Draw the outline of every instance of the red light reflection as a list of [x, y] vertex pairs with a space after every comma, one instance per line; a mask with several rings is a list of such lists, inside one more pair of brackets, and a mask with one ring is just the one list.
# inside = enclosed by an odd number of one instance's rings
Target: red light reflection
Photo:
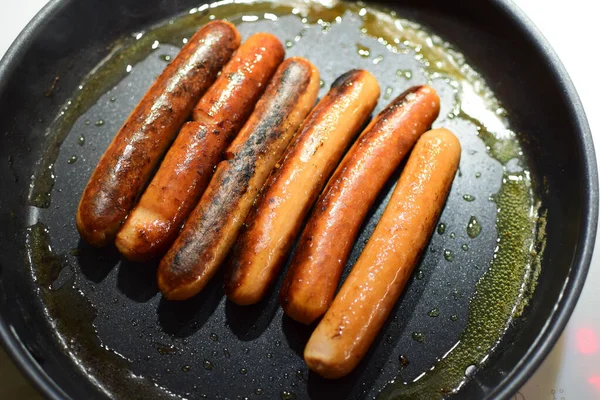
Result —
[[599, 391], [600, 389], [600, 375], [594, 375], [588, 378], [588, 382], [595, 386]]
[[585, 354], [595, 354], [598, 350], [598, 342], [594, 331], [590, 329], [585, 328], [577, 330], [577, 346], [580, 353]]

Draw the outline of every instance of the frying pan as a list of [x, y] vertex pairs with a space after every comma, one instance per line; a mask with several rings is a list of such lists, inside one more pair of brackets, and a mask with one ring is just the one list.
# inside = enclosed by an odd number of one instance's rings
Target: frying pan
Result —
[[[66, 160], [77, 150], [77, 135], [68, 135], [54, 170], [58, 176], [49, 209], [32, 208], [28, 200], [31, 180], [45, 154], [53, 150], [49, 125], [89, 71], [110, 53], [111, 43], [199, 5], [194, 0], [52, 0], [26, 28], [3, 59], [0, 68], [0, 163], [0, 338], [16, 364], [44, 395], [52, 399], [109, 398], [104, 382], [111, 382], [115, 393], [125, 398], [169, 396], [160, 386], [191, 398], [275, 398], [360, 398], [374, 395], [397, 373], [398, 348], [411, 360], [405, 375], [414, 377], [446, 352], [463, 330], [468, 312], [468, 298], [481, 272], [435, 270], [452, 280], [452, 288], [466, 293], [447, 312], [457, 316], [456, 324], [434, 322], [422, 312], [438, 294], [448, 293], [446, 282], [412, 280], [394, 313], [396, 317], [378, 338], [366, 359], [349, 378], [330, 383], [308, 374], [299, 356], [311, 330], [282, 317], [274, 295], [254, 308], [237, 308], [225, 302], [220, 284], [213, 284], [191, 301], [172, 305], [158, 297], [152, 268], [121, 263], [114, 249], [95, 250], [79, 243], [72, 219], [79, 195], [89, 175], [96, 160], [141, 93], [159, 70], [151, 68], [129, 87], [131, 91], [120, 92], [116, 105], [99, 116], [92, 113], [75, 123], [78, 130], [90, 143], [78, 149], [78, 169], [68, 169]], [[513, 322], [482, 368], [455, 394], [455, 398], [508, 398], [522, 385], [550, 351], [571, 314], [584, 283], [592, 253], [598, 214], [598, 180], [593, 145], [583, 109], [567, 74], [548, 44], [521, 12], [510, 1], [405, 1], [382, 2], [401, 16], [423, 24], [454, 45], [482, 75], [509, 112], [511, 127], [519, 134], [535, 185], [534, 189], [547, 213], [547, 244], [536, 289], [523, 316]], [[42, 304], [44, 278], [31, 279], [28, 228], [42, 220], [51, 235], [36, 238], [43, 245], [64, 250], [58, 255], [44, 254], [40, 261], [64, 267], [53, 271], [66, 286], [75, 279], [78, 288], [51, 302], [50, 308], [63, 310], [65, 321], [51, 320]], [[411, 341], [410, 325], [427, 332], [431, 339], [421, 345]], [[452, 239], [447, 236], [432, 238], [441, 249]], [[478, 245], [486, 247], [496, 239], [491, 235], [482, 238]], [[73, 342], [54, 334], [58, 330], [72, 334]], [[64, 349], [75, 349], [80, 358], [74, 360]], [[474, 250], [472, 261], [482, 257]], [[102, 350], [101, 343], [115, 351]], [[131, 376], [121, 376], [131, 368]]]

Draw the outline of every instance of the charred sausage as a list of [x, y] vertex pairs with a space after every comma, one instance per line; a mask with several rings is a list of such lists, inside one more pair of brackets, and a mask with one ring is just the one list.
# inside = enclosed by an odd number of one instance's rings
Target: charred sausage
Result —
[[143, 261], [163, 255], [175, 238], [187, 216], [197, 204], [212, 175], [215, 165], [222, 159], [222, 153], [252, 112], [256, 103], [284, 56], [283, 46], [275, 36], [265, 33], [258, 33], [248, 38], [239, 48], [234, 56], [224, 68], [219, 77], [198, 103], [193, 112], [196, 122], [188, 122], [180, 132], [153, 179], [117, 235], [116, 246], [126, 258], [136, 261]]
[[182, 231], [160, 263], [158, 271], [158, 286], [165, 297], [174, 300], [183, 300], [195, 295], [205, 286], [224, 260], [258, 192], [298, 128], [314, 104], [319, 90], [319, 74], [315, 67], [305, 59], [294, 57], [282, 63], [249, 119], [226, 152], [226, 159], [218, 164], [217, 169], [199, 203], [189, 217]]
[[166, 151], [202, 94], [208, 89], [240, 43], [240, 35], [232, 24], [222, 21], [215, 21], [206, 25], [193, 35], [179, 53], [152, 85], [127, 119], [99, 161], [82, 195], [76, 217], [77, 227], [82, 237], [93, 246], [104, 246], [113, 240], [121, 224], [131, 210], [157, 164]]

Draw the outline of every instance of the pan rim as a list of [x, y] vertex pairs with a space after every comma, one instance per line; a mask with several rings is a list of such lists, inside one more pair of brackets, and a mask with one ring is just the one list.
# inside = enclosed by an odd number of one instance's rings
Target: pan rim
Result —
[[[0, 313], [0, 343], [14, 364], [26, 378], [43, 397], [52, 400], [60, 400], [71, 399], [54, 380], [49, 377], [38, 362], [34, 359], [12, 327], [8, 323]], [[10, 75], [18, 64], [18, 60], [22, 58], [30, 42], [42, 27], [45, 21], [60, 10], [67, 2], [63, 0], [51, 0], [32, 18], [19, 34], [0, 61], [0, 93], [4, 90], [7, 81], [6, 77]]]
[[581, 149], [584, 160], [583, 165], [583, 178], [585, 182], [584, 208], [580, 236], [581, 240], [575, 254], [570, 273], [570, 278], [563, 286], [561, 298], [555, 306], [555, 310], [523, 357], [503, 379], [503, 383], [495, 388], [487, 395], [485, 399], [507, 399], [521, 388], [539, 367], [553, 349], [566, 326], [581, 295], [590, 266], [596, 240], [598, 221], [599, 197], [597, 160], [591, 131], [582, 102], [572, 81], [564, 65], [546, 38], [528, 16], [511, 0], [492, 0], [502, 11], [520, 27], [524, 35], [529, 37], [538, 51], [548, 62], [548, 67], [555, 77], [571, 107], [570, 112], [579, 132], [576, 138]]
[[[487, 395], [486, 399], [507, 399], [521, 388], [526, 381], [538, 368], [553, 348], [567, 324], [581, 294], [590, 265], [595, 243], [598, 219], [599, 199], [598, 174], [596, 158], [592, 136], [583, 106], [573, 83], [560, 59], [547, 40], [525, 13], [511, 0], [490, 0], [493, 6], [505, 13], [504, 17], [513, 21], [520, 29], [522, 34], [533, 43], [537, 51], [546, 59], [549, 70], [553, 73], [570, 106], [570, 113], [579, 133], [576, 137], [577, 143], [583, 157], [583, 166], [582, 175], [585, 191], [583, 202], [584, 207], [580, 235], [580, 240], [570, 272], [570, 278], [563, 287], [563, 295], [557, 304], [556, 309], [524, 356], [504, 378], [502, 382]], [[70, 398], [55, 381], [50, 378], [20, 340], [18, 335], [0, 314], [0, 343], [16, 366], [41, 394], [47, 398], [57, 400]], [[7, 79], [15, 68], [46, 21], [68, 4], [69, 0], [50, 0], [33, 18], [21, 32], [0, 61], [0, 92], [4, 89]]]

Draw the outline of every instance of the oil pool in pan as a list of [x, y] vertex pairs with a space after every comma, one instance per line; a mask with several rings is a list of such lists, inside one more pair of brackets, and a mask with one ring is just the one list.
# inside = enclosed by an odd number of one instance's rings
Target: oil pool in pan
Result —
[[[219, 2], [192, 10], [161, 25], [116, 42], [109, 56], [90, 73], [49, 128], [49, 145], [30, 187], [31, 223], [26, 240], [33, 277], [49, 319], [66, 351], [83, 371], [108, 394], [129, 398], [128, 393], [146, 398], [243, 396], [290, 399], [335, 393], [334, 384], [309, 376], [300, 354], [310, 331], [283, 318], [274, 296], [247, 312], [225, 303], [219, 275], [197, 299], [173, 305], [159, 298], [154, 280], [154, 267], [118, 262], [116, 250], [94, 250], [80, 243], [73, 221], [78, 198], [94, 165], [132, 108], [189, 35], [209, 20], [223, 17], [236, 24], [244, 37], [261, 30], [276, 34], [285, 45], [287, 54], [307, 57], [320, 69], [323, 95], [337, 76], [350, 68], [364, 68], [375, 74], [383, 90], [376, 112], [409, 86], [429, 82], [439, 93], [443, 106], [434, 127], [447, 127], [459, 136], [463, 149], [460, 169], [439, 225], [407, 291], [383, 331], [383, 339], [372, 345], [372, 353], [349, 378], [356, 382], [344, 396], [358, 398], [380, 394], [381, 398], [439, 398], [458, 389], [488, 357], [512, 320], [520, 315], [535, 287], [544, 244], [543, 211], [535, 196], [518, 136], [509, 129], [507, 114], [479, 76], [450, 45], [415, 23], [361, 4], [309, 5], [302, 3], [284, 5], [267, 2], [239, 3]], [[393, 187], [389, 184], [363, 229], [348, 264], [353, 264], [372, 231]], [[61, 226], [47, 218], [49, 214], [65, 214]], [[410, 319], [415, 313], [425, 313], [432, 323], [424, 324], [422, 318]], [[435, 341], [437, 353], [425, 347]], [[233, 382], [223, 394], [222, 382]], [[275, 365], [289, 365], [287, 369], [272, 370]], [[447, 336], [444, 331], [457, 331], [461, 334]]]

